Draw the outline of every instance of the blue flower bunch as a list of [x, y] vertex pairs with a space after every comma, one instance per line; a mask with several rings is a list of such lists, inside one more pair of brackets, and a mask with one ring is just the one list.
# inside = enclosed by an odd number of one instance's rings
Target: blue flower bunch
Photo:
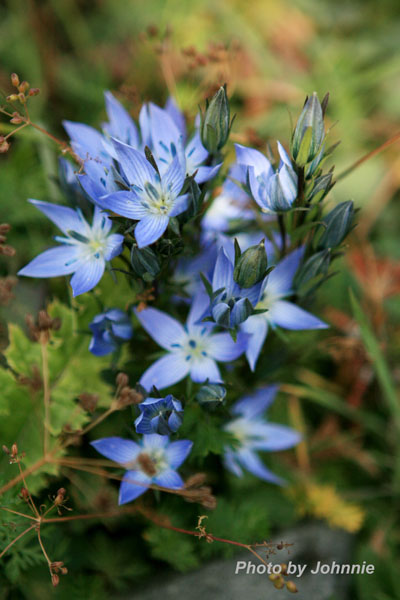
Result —
[[[125, 343], [124, 368], [137, 378], [142, 400], [131, 423], [133, 440], [109, 436], [92, 442], [92, 448], [124, 469], [119, 498], [121, 504], [132, 501], [151, 487], [180, 490], [185, 484], [178, 471], [192, 450], [199, 456], [209, 451], [197, 448], [195, 413], [214, 419], [221, 441], [221, 464], [238, 478], [247, 472], [264, 481], [282, 485], [284, 480], [266, 466], [263, 453], [290, 449], [300, 441], [300, 434], [289, 427], [269, 422], [264, 415], [279, 391], [267, 371], [270, 344], [288, 345], [298, 331], [326, 329], [328, 323], [309, 311], [319, 288], [331, 274], [330, 265], [342, 252], [343, 241], [354, 226], [355, 211], [351, 201], [327, 207], [326, 198], [333, 184], [333, 169], [324, 170], [333, 148], [328, 146], [324, 119], [328, 97], [321, 102], [315, 93], [307, 99], [286, 148], [278, 141], [276, 155], [235, 143], [235, 159], [227, 165], [227, 148], [232, 122], [226, 87], [219, 88], [191, 129], [174, 99], [170, 97], [163, 108], [148, 102], [141, 107], [137, 123], [112, 93], [105, 93], [107, 119], [100, 130], [70, 121], [63, 123], [81, 167], [77, 168], [63, 158], [61, 179], [70, 207], [36, 200], [29, 201], [54, 223], [61, 233], [54, 238], [59, 245], [45, 250], [18, 273], [23, 276], [46, 278], [71, 275], [72, 296], [84, 295], [98, 286], [118, 285], [122, 277], [128, 282], [130, 294], [119, 296], [119, 305], [104, 309], [91, 320], [89, 351], [97, 356], [121, 357], [121, 347]], [[289, 377], [292, 365], [286, 364]]]

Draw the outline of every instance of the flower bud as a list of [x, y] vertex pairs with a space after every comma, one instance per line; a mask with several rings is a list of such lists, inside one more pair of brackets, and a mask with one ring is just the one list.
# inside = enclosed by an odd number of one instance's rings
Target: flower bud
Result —
[[8, 96], [7, 95], [6, 101], [9, 102], [16, 102], [18, 99], [18, 94], [12, 94]]
[[11, 82], [14, 87], [18, 87], [20, 85], [20, 81], [18, 75], [16, 73], [12, 73], [11, 76]]
[[150, 247], [147, 247], [140, 249], [135, 245], [133, 245], [131, 251], [131, 265], [136, 275], [142, 277], [146, 280], [153, 280], [159, 272], [161, 268], [160, 260], [155, 253]]
[[287, 590], [293, 593], [297, 593], [298, 591], [298, 590], [294, 582], [290, 581], [288, 581], [287, 583], [286, 581], [286, 586]]
[[26, 97], [24, 93], [22, 92], [21, 91], [18, 95], [18, 99], [22, 104], [26, 103]]
[[223, 386], [216, 384], [204, 384], [196, 394], [195, 399], [202, 405], [215, 406], [223, 404], [224, 400], [226, 396], [226, 390]]
[[29, 88], [30, 87], [28, 82], [27, 81], [23, 81], [18, 87], [18, 91], [23, 94], [25, 94], [25, 93]]
[[353, 227], [353, 221], [355, 212], [353, 201], [347, 201], [341, 203], [334, 208], [323, 220], [325, 224], [325, 229], [318, 243], [318, 248], [321, 249], [335, 248], [341, 244]]
[[225, 86], [220, 88], [210, 101], [206, 103], [206, 107], [205, 114], [201, 114], [201, 120], [200, 129], [201, 141], [203, 145], [209, 153], [214, 154], [220, 151], [227, 141], [229, 136], [231, 126], [230, 117], [230, 109]]
[[236, 259], [233, 277], [235, 282], [242, 288], [250, 288], [261, 280], [266, 274], [268, 263], [265, 247], [265, 243], [263, 239], [258, 245], [252, 246], [239, 256]]
[[307, 99], [302, 112], [298, 120], [292, 137], [291, 148], [292, 155], [296, 163], [299, 167], [303, 167], [314, 159], [320, 151], [325, 136], [323, 111], [317, 96], [316, 91]]
[[9, 150], [10, 144], [3, 138], [2, 142], [0, 139], [0, 153], [5, 153]]
[[29, 91], [28, 95], [32, 97], [33, 96], [35, 96], [39, 94], [40, 93], [40, 89], [38, 88], [31, 88]]

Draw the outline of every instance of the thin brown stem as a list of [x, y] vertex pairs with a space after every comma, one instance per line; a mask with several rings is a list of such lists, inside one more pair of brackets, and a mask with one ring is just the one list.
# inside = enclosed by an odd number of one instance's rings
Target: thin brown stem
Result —
[[37, 526], [36, 523], [29, 527], [20, 534], [10, 542], [7, 546], [0, 554], [0, 558], [2, 558], [11, 547], [26, 534], [30, 531]]
[[36, 516], [37, 517], [39, 517], [39, 513], [33, 500], [25, 480], [25, 477], [22, 470], [21, 464], [18, 461], [18, 466], [20, 474], [21, 475], [23, 484], [26, 491], [28, 495], [28, 504], [30, 507], [32, 511]]
[[399, 132], [393, 136], [388, 140], [375, 149], [365, 155], [359, 159], [348, 168], [343, 171], [338, 175], [337, 180], [341, 180], [365, 162], [367, 161], [381, 152], [394, 143], [400, 140], [400, 132]]
[[52, 562], [47, 554], [42, 541], [40, 531], [40, 526], [37, 526], [37, 533], [39, 544], [43, 553], [44, 556], [48, 564], [51, 573], [51, 566]]
[[32, 520], [36, 521], [37, 520], [36, 518], [31, 516], [14, 510], [9, 508], [0, 506], [0, 510], [3, 510], [10, 513], [15, 514], [22, 517]]
[[48, 451], [49, 440], [50, 420], [49, 414], [50, 404], [50, 393], [49, 376], [48, 359], [47, 342], [43, 341], [41, 344], [42, 366], [43, 383], [44, 405], [44, 416], [43, 427], [44, 425], [43, 439], [44, 455], [46, 455]]
[[0, 496], [6, 492], [11, 489], [20, 482], [36, 471], [48, 462], [52, 461], [51, 460], [49, 455], [44, 456], [35, 463], [18, 475], [11, 480], [0, 488]]

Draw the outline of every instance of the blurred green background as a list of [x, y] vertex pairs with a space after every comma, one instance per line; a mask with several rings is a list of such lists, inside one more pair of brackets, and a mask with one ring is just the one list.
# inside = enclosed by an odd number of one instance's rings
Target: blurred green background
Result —
[[[329, 90], [328, 119], [332, 142], [343, 140], [335, 153], [336, 174], [400, 131], [400, 6], [397, 0], [352, 0], [250, 0], [150, 0], [144, 3], [133, 0], [0, 0], [0, 90], [5, 98], [12, 91], [9, 74], [15, 72], [42, 91], [31, 103], [31, 119], [64, 140], [62, 119], [81, 121], [97, 127], [105, 118], [103, 90], [111, 90], [136, 117], [143, 101], [151, 100], [162, 105], [171, 93], [190, 117], [216, 86], [226, 82], [236, 117], [232, 139], [259, 147], [278, 138], [287, 146], [293, 119], [299, 114], [306, 94], [317, 91], [320, 98]], [[325, 412], [309, 418], [316, 448], [343, 433], [334, 413], [334, 401], [326, 412], [326, 392], [332, 384], [341, 402], [373, 412], [380, 408], [381, 392], [372, 375], [360, 393], [366, 370], [374, 371], [365, 339], [356, 326], [348, 298], [348, 285], [354, 286], [386, 356], [387, 367], [398, 385], [399, 375], [396, 365], [400, 356], [400, 308], [396, 296], [400, 288], [399, 198], [400, 172], [399, 145], [393, 145], [338, 182], [331, 195], [332, 203], [352, 199], [361, 208], [360, 223], [350, 243], [348, 258], [341, 263], [342, 273], [328, 284], [321, 296], [333, 329], [326, 347], [337, 367], [323, 379], [309, 372], [301, 372], [302, 384], [314, 388], [314, 402], [325, 405]], [[49, 139], [30, 129], [13, 138], [9, 152], [0, 156], [0, 222], [12, 223], [8, 242], [18, 250], [13, 258], [0, 257], [0, 275], [11, 275], [46, 246], [54, 229], [26, 200], [30, 198], [52, 201], [63, 201], [56, 183], [58, 149]], [[382, 581], [376, 585], [379, 593], [394, 574], [385, 570], [388, 563], [396, 570], [399, 535], [396, 526], [399, 494], [359, 493], [352, 491], [352, 469], [361, 470], [360, 482], [369, 490], [384, 489], [394, 458], [391, 449], [361, 435], [361, 444], [347, 446], [344, 454], [314, 454], [311, 441], [311, 460], [319, 481], [344, 491], [350, 499], [359, 499], [368, 517], [358, 540], [362, 549], [368, 541], [376, 561], [382, 560]], [[65, 282], [23, 281], [15, 290], [16, 299], [4, 307], [3, 319], [23, 320], [25, 313], [41, 305], [48, 290], [65, 296]], [[317, 504], [325, 502], [322, 489], [318, 501], [309, 501], [308, 508], [316, 517], [326, 517]], [[361, 584], [357, 592], [360, 598], [379, 598]], [[11, 126], [0, 117], [0, 134], [8, 134]], [[99, 537], [99, 555], [108, 557], [103, 539]], [[393, 598], [394, 588], [389, 586], [380, 598]], [[342, 470], [332, 460], [350, 461]], [[297, 493], [294, 501], [306, 512]], [[306, 478], [308, 467], [300, 462]], [[388, 439], [392, 424], [388, 415]]]

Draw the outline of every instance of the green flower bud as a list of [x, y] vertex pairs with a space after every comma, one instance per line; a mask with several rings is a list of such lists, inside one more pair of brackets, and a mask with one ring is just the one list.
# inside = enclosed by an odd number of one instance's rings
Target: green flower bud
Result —
[[220, 88], [210, 101], [206, 103], [206, 107], [205, 114], [201, 114], [201, 121], [200, 128], [201, 142], [210, 154], [215, 154], [220, 151], [227, 141], [229, 136], [231, 126], [230, 117], [230, 109], [225, 86]]
[[131, 265], [135, 274], [149, 281], [153, 280], [159, 272], [161, 268], [160, 262], [156, 254], [150, 247], [147, 247], [140, 249], [135, 245], [133, 245], [131, 251]]
[[259, 244], [249, 248], [242, 254], [237, 251], [233, 277], [235, 282], [242, 288], [249, 288], [259, 282], [266, 275], [268, 264], [264, 240], [262, 240]]
[[295, 279], [295, 286], [297, 288], [307, 283], [318, 275], [323, 274], [325, 275], [328, 271], [331, 260], [331, 249], [326, 249], [318, 252], [313, 255], [305, 262], [297, 273]]
[[355, 211], [353, 201], [347, 201], [339, 204], [323, 219], [326, 227], [318, 243], [318, 248], [321, 249], [335, 248], [340, 245], [347, 235], [353, 228], [353, 223]]
[[325, 136], [323, 110], [315, 91], [307, 100], [305, 104], [302, 112], [298, 120], [292, 137], [291, 148], [292, 155], [296, 163], [299, 167], [303, 167], [314, 159], [320, 151]]
[[216, 384], [204, 384], [196, 394], [195, 398], [200, 404], [209, 406], [214, 407], [223, 403], [226, 396], [226, 390], [223, 386]]

